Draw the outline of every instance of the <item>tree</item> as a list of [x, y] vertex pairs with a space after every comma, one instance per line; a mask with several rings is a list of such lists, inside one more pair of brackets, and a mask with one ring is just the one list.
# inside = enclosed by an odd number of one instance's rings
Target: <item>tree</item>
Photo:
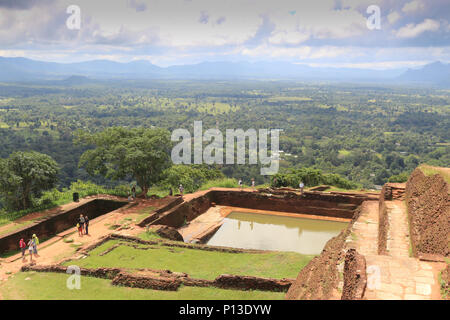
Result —
[[407, 182], [408, 178], [409, 178], [409, 174], [405, 172], [404, 172], [397, 175], [392, 175], [394, 176], [389, 177], [388, 182], [398, 183], [402, 183]]
[[182, 184], [186, 192], [195, 192], [201, 185], [210, 180], [226, 178], [220, 170], [211, 168], [205, 165], [173, 165], [173, 166], [165, 170], [163, 174], [164, 179], [161, 184], [161, 185], [165, 187], [177, 189], [180, 183]]
[[15, 152], [6, 159], [0, 159], [0, 193], [5, 201], [5, 203], [9, 208], [17, 210], [26, 209], [32, 207], [32, 200], [33, 196], [40, 196], [41, 192], [53, 188], [58, 180], [58, 176], [59, 168], [57, 164], [50, 156], [36, 152]]
[[121, 127], [113, 127], [98, 133], [92, 134], [78, 130], [76, 137], [76, 142], [95, 146], [95, 148], [88, 150], [82, 154], [79, 163], [79, 167], [84, 167], [90, 175], [102, 175], [112, 180], [124, 179], [132, 177], [136, 180], [137, 184], [142, 190], [144, 195], [146, 195], [151, 185], [159, 181], [162, 172], [171, 165], [169, 153], [172, 144], [170, 140], [170, 133], [164, 129], [149, 129], [139, 128], [129, 129]]

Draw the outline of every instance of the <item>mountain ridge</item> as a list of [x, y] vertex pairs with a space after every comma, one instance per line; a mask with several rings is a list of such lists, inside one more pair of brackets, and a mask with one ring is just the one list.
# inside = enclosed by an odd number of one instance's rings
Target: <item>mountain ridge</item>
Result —
[[421, 82], [425, 83], [450, 85], [450, 65], [438, 61], [425, 65], [418, 69], [399, 69], [379, 70], [358, 68], [316, 67], [288, 62], [252, 62], [206, 61], [195, 64], [160, 67], [145, 60], [138, 60], [125, 63], [108, 60], [93, 60], [81, 62], [67, 63], [47, 62], [20, 57], [14, 58], [0, 57], [0, 81], [6, 82], [21, 81], [52, 80], [63, 80], [73, 76], [80, 76], [95, 79], [112, 79], [116, 78], [137, 79], [237, 79], [283, 79], [316, 80], [361, 81], [397, 81], [413, 83]]

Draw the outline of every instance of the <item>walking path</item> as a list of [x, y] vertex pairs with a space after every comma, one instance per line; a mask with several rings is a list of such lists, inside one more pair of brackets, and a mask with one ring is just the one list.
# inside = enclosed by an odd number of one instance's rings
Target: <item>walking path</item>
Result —
[[361, 215], [355, 223], [352, 232], [351, 239], [347, 239], [349, 248], [354, 248], [365, 256], [368, 279], [364, 299], [371, 300], [418, 300], [441, 299], [437, 273], [445, 266], [440, 263], [420, 261], [419, 259], [409, 256], [409, 230], [406, 210], [403, 201], [386, 201], [389, 225], [387, 244], [388, 255], [378, 255], [377, 250], [378, 240], [378, 201], [367, 201], [363, 203]]
[[409, 232], [409, 224], [404, 203], [398, 200], [396, 201], [386, 201], [386, 204], [388, 216], [388, 226], [389, 224], [387, 239], [387, 249], [388, 255], [393, 257], [400, 258], [409, 258], [410, 247]]
[[26, 215], [7, 224], [0, 226], [0, 235], [4, 235], [13, 232], [17, 231], [23, 228], [28, 227], [35, 222], [48, 218], [49, 216], [57, 214], [66, 211], [71, 210], [84, 204], [96, 198], [106, 199], [110, 199], [114, 200], [116, 199], [121, 199], [118, 197], [107, 195], [100, 195], [96, 196], [90, 196], [80, 199], [79, 202], [72, 202], [52, 208], [47, 210], [35, 212]]
[[[77, 256], [77, 249], [87, 246], [97, 241], [104, 236], [116, 232], [128, 235], [136, 235], [146, 230], [128, 222], [125, 218], [137, 217], [143, 214], [140, 211], [146, 208], [152, 209], [160, 205], [161, 200], [139, 200], [139, 203], [135, 206], [121, 208], [91, 220], [89, 230], [90, 235], [79, 236], [76, 228], [72, 228], [58, 234], [49, 240], [42, 243], [39, 247], [39, 257], [33, 257], [33, 261], [37, 264], [54, 264], [68, 257]], [[31, 263], [27, 254], [25, 261], [21, 259], [21, 254], [20, 253], [5, 259], [0, 259], [0, 282], [5, 281], [16, 272], [19, 272], [22, 266]], [[118, 230], [112, 228], [112, 226], [130, 224], [129, 229]], [[73, 242], [62, 241], [64, 239], [73, 240]]]

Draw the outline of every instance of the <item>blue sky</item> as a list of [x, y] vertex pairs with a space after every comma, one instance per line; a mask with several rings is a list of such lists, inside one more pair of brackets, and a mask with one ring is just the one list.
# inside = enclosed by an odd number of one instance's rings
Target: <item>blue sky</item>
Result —
[[[106, 59], [125, 62], [135, 60], [146, 60], [161, 66], [195, 63], [205, 61], [288, 61], [299, 64], [372, 68], [381, 69], [400, 67], [415, 67], [438, 60], [450, 63], [450, 0], [307, 0], [279, 0], [275, 1], [257, 0], [50, 0], [0, 0], [0, 56], [18, 56], [47, 61], [72, 62], [96, 59]], [[69, 5], [77, 5], [81, 10], [81, 29], [69, 30], [65, 24], [69, 16], [66, 11]], [[366, 24], [369, 14], [365, 11], [371, 5], [378, 5], [381, 13], [381, 30], [370, 30]]]

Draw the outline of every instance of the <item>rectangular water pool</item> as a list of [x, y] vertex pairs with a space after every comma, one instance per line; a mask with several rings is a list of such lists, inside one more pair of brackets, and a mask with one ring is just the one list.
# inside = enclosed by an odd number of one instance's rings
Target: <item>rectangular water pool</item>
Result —
[[239, 248], [282, 251], [294, 251], [302, 254], [315, 255], [320, 254], [325, 245], [328, 240], [337, 235], [347, 226], [348, 222], [340, 222], [336, 221], [322, 220], [265, 214], [237, 212], [231, 212], [224, 220], [223, 224], [207, 243], [209, 245], [223, 246]]

